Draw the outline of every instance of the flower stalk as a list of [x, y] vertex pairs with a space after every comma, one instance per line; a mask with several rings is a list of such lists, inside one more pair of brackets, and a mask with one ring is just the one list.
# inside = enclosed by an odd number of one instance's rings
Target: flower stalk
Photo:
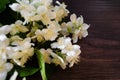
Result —
[[35, 51], [37, 58], [40, 70], [41, 76], [42, 76], [42, 80], [47, 80], [46, 74], [45, 65], [44, 59], [42, 53], [38, 50], [36, 49]]

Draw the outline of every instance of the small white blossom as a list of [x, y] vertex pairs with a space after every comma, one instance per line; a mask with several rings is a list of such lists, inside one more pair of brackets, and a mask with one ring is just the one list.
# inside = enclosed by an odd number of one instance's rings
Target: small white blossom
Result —
[[[3, 65], [2, 63], [2, 67], [0, 62], [0, 80], [6, 80], [7, 74], [13, 67], [14, 66], [10, 63], [6, 63], [6, 61]], [[0, 61], [1, 61], [1, 60], [0, 59]]]
[[79, 60], [79, 56], [81, 52], [80, 47], [79, 45], [72, 45], [70, 48], [70, 46], [62, 50], [62, 52], [67, 54], [66, 58], [67, 62], [71, 63], [70, 64], [69, 67], [71, 67], [75, 64], [73, 63], [77, 63]]
[[7, 35], [1, 34], [0, 35], [0, 80], [5, 80], [8, 72], [13, 68], [13, 65], [12, 64], [7, 62], [7, 48], [9, 44], [9, 39], [5, 36]]
[[73, 63], [77, 63], [79, 58], [80, 52], [81, 54], [80, 47], [79, 45], [72, 45], [71, 40], [71, 38], [67, 37], [69, 38], [64, 37], [60, 37], [62, 38], [59, 38], [57, 42], [52, 43], [51, 46], [53, 48], [57, 48], [61, 50], [61, 53], [66, 54], [66, 61], [71, 64], [69, 66], [71, 67], [75, 64]]
[[69, 12], [66, 8], [67, 7], [63, 2], [62, 4], [58, 1], [55, 2], [60, 6], [56, 6], [52, 9], [55, 11], [56, 15], [55, 21], [56, 20], [57, 21], [61, 21], [62, 19], [63, 18], [67, 16]]
[[10, 5], [10, 8], [14, 11], [20, 12], [21, 15], [25, 20], [24, 24], [32, 21], [36, 21], [40, 20], [44, 21], [45, 19], [43, 16], [43, 15], [48, 16], [46, 14], [50, 5], [51, 5], [52, 1], [53, 0], [30, 0], [32, 1], [26, 0], [17, 0], [18, 3], [12, 3], [14, 4]]
[[10, 33], [13, 35], [17, 33], [22, 32], [24, 33], [28, 31], [27, 27], [22, 24], [24, 23], [20, 20], [18, 20], [14, 23], [16, 24], [11, 24], [10, 26], [12, 29]]
[[42, 31], [40, 30], [36, 30], [35, 35], [33, 38], [37, 38], [38, 42], [40, 42], [44, 40], [44, 37], [42, 35]]
[[[66, 7], [68, 6], [63, 3], [58, 2], [60, 1], [56, 1], [57, 5], [53, 5], [53, 0], [16, 0], [16, 3], [14, 3], [8, 6], [14, 11], [21, 14], [20, 15], [24, 21], [18, 20], [14, 23], [10, 25], [1, 26], [0, 29], [0, 80], [5, 80], [7, 76], [7, 74], [13, 67], [13, 63], [19, 66], [24, 67], [26, 62], [28, 61], [28, 59], [34, 55], [34, 48], [35, 50], [39, 48], [39, 50], [43, 56], [44, 61], [49, 64], [54, 63], [55, 65], [59, 65], [62, 69], [64, 69], [68, 66], [71, 67], [79, 61], [81, 51], [79, 45], [77, 45], [72, 43], [75, 43], [80, 39], [87, 36], [88, 34], [87, 29], [91, 26], [85, 23], [82, 16], [77, 18], [76, 14], [74, 14], [70, 15], [70, 21], [68, 22], [62, 22], [62, 19], [66, 17], [67, 16], [69, 12]], [[17, 77], [18, 73], [16, 70], [11, 77], [10, 80], [15, 80]], [[23, 78], [23, 80], [26, 80], [26, 78]], [[25, 35], [22, 37], [23, 33]], [[67, 37], [70, 36], [72, 37]], [[48, 45], [47, 47], [45, 46]]]
[[[88, 29], [90, 25], [89, 25], [85, 23], [84, 24], [83, 17], [82, 16], [77, 18], [75, 14], [72, 14], [70, 18], [72, 23], [76, 26], [76, 28], [73, 34], [73, 37], [72, 38], [74, 43], [76, 43], [78, 41], [78, 37], [80, 40], [82, 37], [86, 37], [88, 34], [87, 29]], [[77, 28], [78, 28], [78, 29], [77, 30]]]
[[30, 44], [31, 40], [30, 38], [25, 38], [27, 39], [21, 40], [23, 41], [19, 40], [12, 42], [12, 45], [16, 46], [14, 47], [9, 47], [7, 48], [8, 52], [7, 52], [9, 59], [11, 59], [17, 64], [20, 66], [24, 66], [24, 65], [27, 61], [29, 58], [29, 57], [33, 56], [34, 52], [34, 48], [32, 48], [32, 44], [33, 45], [31, 42]]
[[43, 29], [42, 32], [42, 34], [45, 39], [45, 40], [49, 40], [52, 41], [56, 39], [58, 37], [59, 33], [58, 33], [61, 29], [58, 23], [54, 22], [50, 24], [47, 28], [48, 29]]
[[71, 43], [71, 39], [69, 38], [62, 37], [58, 39], [57, 42], [52, 43], [51, 46], [52, 48], [56, 48], [63, 49], [67, 46], [72, 45]]
[[80, 40], [82, 37], [86, 37], [88, 34], [87, 29], [88, 29], [90, 25], [89, 25], [85, 23], [84, 24], [83, 17], [82, 16], [77, 18], [78, 17], [74, 14], [73, 13], [70, 17], [70, 20], [72, 20], [66, 23], [62, 23], [62, 24], [61, 28], [62, 26], [61, 34], [62, 34], [66, 36], [70, 34], [71, 32], [72, 36], [73, 43], [76, 43], [78, 41], [78, 37]]

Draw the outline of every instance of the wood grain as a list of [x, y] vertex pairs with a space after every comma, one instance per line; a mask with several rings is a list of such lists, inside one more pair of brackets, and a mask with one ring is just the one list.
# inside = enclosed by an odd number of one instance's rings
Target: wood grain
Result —
[[81, 41], [79, 43], [81, 47], [82, 52], [81, 57], [81, 62], [77, 65], [70, 69], [68, 69], [64, 71], [61, 70], [53, 74], [52, 75], [50, 79], [51, 80], [120, 80], [120, 39], [120, 0], [66, 0], [65, 2], [67, 3], [69, 10], [70, 8], [71, 13], [77, 13], [78, 16], [82, 14], [85, 19], [85, 22], [91, 24], [91, 26], [89, 29], [89, 36]]
[[[63, 70], [59, 68], [55, 68], [55, 72], [50, 75], [49, 80], [120, 80], [120, 0], [60, 0], [61, 2], [64, 1], [68, 6], [67, 8], [69, 9], [71, 13], [76, 13], [79, 17], [79, 15], [83, 15], [85, 22], [91, 24], [91, 26], [89, 29], [89, 36], [86, 38], [78, 42], [81, 47], [82, 52], [81, 57], [80, 63], [69, 69]], [[27, 80], [41, 80], [40, 78], [40, 74], [38, 73], [36, 73], [36, 74], [28, 78]]]

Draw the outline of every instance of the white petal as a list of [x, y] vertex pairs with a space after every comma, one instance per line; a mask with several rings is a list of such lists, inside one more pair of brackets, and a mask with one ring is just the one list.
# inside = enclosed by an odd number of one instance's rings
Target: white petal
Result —
[[21, 80], [26, 80], [26, 77], [25, 77]]
[[74, 23], [75, 23], [77, 18], [76, 14], [72, 14], [70, 17], [70, 20]]
[[1, 27], [0, 28], [0, 34], [7, 34], [11, 31], [12, 27], [8, 25], [6, 25]]
[[17, 76], [18, 76], [18, 72], [16, 70], [11, 77], [10, 80], [16, 80]]
[[88, 36], [88, 34], [87, 30], [85, 31], [84, 32], [82, 35], [84, 37]]
[[37, 9], [37, 13], [41, 15], [46, 13], [47, 9], [46, 6], [39, 6]]
[[4, 41], [8, 38], [3, 34], [1, 34], [0, 37], [0, 41]]
[[20, 5], [17, 3], [13, 3], [13, 4], [8, 6], [14, 11], [20, 11], [19, 7], [20, 9]]
[[90, 25], [84, 23], [82, 28], [83, 30], [87, 30], [90, 26]]
[[13, 68], [13, 64], [9, 63], [6, 63], [5, 66], [7, 70], [8, 71], [9, 71]]
[[78, 17], [76, 21], [76, 25], [79, 26], [84, 23], [83, 17], [81, 16], [82, 17]]
[[7, 71], [3, 71], [5, 72], [0, 72], [0, 80], [5, 80], [7, 75]]

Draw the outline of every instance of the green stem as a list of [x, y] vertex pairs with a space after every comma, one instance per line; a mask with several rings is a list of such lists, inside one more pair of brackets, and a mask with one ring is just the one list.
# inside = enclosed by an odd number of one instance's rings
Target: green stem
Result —
[[35, 50], [37, 57], [39, 65], [40, 71], [42, 78], [42, 80], [47, 80], [45, 68], [45, 64], [42, 53], [38, 50]]

